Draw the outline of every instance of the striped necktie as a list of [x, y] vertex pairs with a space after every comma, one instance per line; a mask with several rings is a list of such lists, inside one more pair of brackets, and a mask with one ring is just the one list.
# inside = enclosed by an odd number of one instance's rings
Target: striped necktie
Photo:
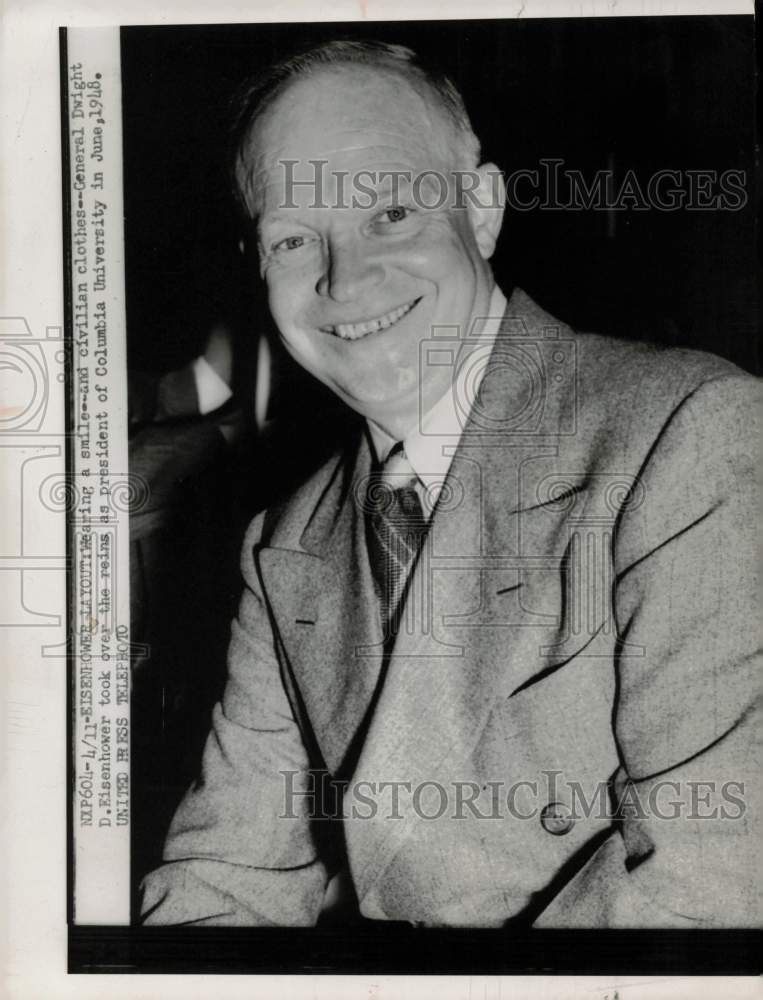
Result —
[[386, 643], [397, 634], [411, 570], [420, 550], [427, 525], [420, 499], [415, 487], [417, 478], [405, 455], [402, 443], [397, 443], [382, 466], [373, 476], [368, 491], [367, 535], [370, 560], [380, 604]]

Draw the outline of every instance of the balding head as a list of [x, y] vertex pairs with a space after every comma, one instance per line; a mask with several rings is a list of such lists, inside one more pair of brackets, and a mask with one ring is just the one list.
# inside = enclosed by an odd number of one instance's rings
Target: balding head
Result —
[[[264, 130], [277, 114], [289, 113], [298, 101], [308, 109], [313, 85], [319, 76], [329, 73], [343, 78], [344, 91], [349, 100], [332, 108], [338, 120], [352, 110], [353, 100], [376, 92], [380, 115], [383, 111], [388, 119], [396, 114], [416, 112], [421, 141], [428, 142], [441, 167], [463, 170], [475, 169], [480, 159], [480, 144], [472, 129], [461, 95], [444, 74], [424, 64], [414, 52], [406, 47], [371, 41], [332, 41], [279, 61], [247, 82], [239, 95], [233, 133], [233, 157], [234, 191], [241, 206], [250, 218], [256, 216], [259, 200], [257, 191], [258, 155]], [[393, 105], [382, 106], [385, 100], [393, 100]]]

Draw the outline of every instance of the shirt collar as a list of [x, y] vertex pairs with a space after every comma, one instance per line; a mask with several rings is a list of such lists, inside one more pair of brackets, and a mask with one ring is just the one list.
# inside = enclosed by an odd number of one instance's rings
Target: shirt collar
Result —
[[[403, 442], [406, 456], [417, 476], [425, 486], [429, 495], [435, 498], [443, 484], [485, 371], [486, 364], [461, 365], [455, 382], [419, 421], [419, 425], [404, 437]], [[479, 337], [479, 346], [474, 349], [487, 359], [499, 330], [508, 302], [496, 284], [492, 293], [487, 317]], [[384, 462], [396, 441], [370, 419], [367, 424], [374, 451], [379, 462]]]

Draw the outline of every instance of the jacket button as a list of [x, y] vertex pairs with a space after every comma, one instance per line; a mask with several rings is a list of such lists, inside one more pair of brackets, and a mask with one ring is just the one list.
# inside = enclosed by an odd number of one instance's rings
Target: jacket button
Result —
[[540, 821], [543, 828], [546, 832], [555, 836], [559, 836], [567, 834], [573, 828], [575, 820], [570, 814], [570, 810], [566, 805], [557, 802], [553, 802], [546, 805], [543, 809], [540, 816]]

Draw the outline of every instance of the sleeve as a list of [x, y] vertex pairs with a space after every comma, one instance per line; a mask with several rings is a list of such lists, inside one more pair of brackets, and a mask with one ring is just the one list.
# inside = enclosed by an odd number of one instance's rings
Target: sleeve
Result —
[[760, 923], [759, 835], [760, 831], [759, 673], [760, 669], [757, 534], [760, 513], [756, 475], [760, 397], [758, 384], [752, 378], [731, 376], [707, 382], [685, 398], [662, 429], [640, 472], [640, 488], [622, 514], [614, 540], [615, 579], [614, 600], [619, 640], [614, 727], [622, 764], [613, 785], [621, 810], [619, 826], [537, 920], [535, 926], [664, 927], [750, 927]]
[[171, 823], [164, 850], [163, 865], [143, 879], [142, 921], [147, 924], [243, 925], [311, 925], [316, 921], [325, 891], [328, 873], [315, 845], [308, 813], [312, 783], [309, 759], [281, 677], [270, 620], [261, 594], [251, 550], [259, 535], [262, 519], [258, 517], [246, 537], [243, 560], [245, 586], [237, 619], [233, 622], [225, 691], [213, 714], [212, 727], [204, 751], [200, 777], [187, 793]]
[[194, 367], [191, 363], [180, 368], [161, 375], [133, 370], [128, 371], [128, 405], [129, 423], [131, 428], [149, 423], [157, 423], [183, 417], [195, 416], [199, 414], [199, 397]]

